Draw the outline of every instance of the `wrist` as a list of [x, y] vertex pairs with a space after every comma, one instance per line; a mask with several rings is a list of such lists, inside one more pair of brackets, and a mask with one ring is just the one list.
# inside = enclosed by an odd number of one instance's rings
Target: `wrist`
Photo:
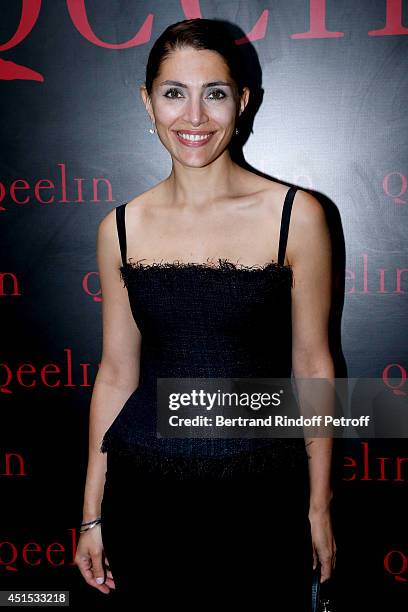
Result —
[[79, 533], [84, 533], [101, 525], [101, 516], [98, 517], [90, 521], [83, 521], [79, 527]]
[[322, 513], [330, 512], [330, 508], [333, 497], [333, 493], [331, 491], [329, 494], [324, 496], [316, 497], [311, 496], [309, 503], [309, 513], [317, 514]]
[[100, 517], [101, 515], [101, 509], [96, 507], [97, 508], [83, 510], [82, 519], [82, 523], [92, 521]]

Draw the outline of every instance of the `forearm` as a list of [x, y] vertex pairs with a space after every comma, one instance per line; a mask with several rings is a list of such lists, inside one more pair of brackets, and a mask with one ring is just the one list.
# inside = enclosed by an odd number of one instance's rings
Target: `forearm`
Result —
[[[334, 385], [334, 366], [331, 358], [327, 357], [320, 363], [320, 367], [304, 367], [298, 370], [296, 374], [300, 405], [300, 410], [306, 418], [316, 415], [333, 415], [335, 400]], [[310, 429], [305, 434], [305, 446], [308, 459], [310, 494], [310, 511], [324, 511], [328, 509], [333, 496], [331, 481], [331, 474], [333, 438], [329, 437], [330, 431], [324, 428], [319, 430], [323, 437], [312, 437]], [[312, 379], [323, 379], [322, 382]]]
[[308, 458], [310, 493], [310, 511], [324, 511], [329, 509], [331, 500], [333, 495], [331, 484], [331, 467], [333, 438], [305, 438], [305, 445]]
[[131, 382], [125, 385], [108, 382], [98, 375], [95, 382], [90, 406], [89, 425], [89, 444], [88, 461], [83, 508], [83, 522], [89, 521], [100, 516], [107, 463], [107, 454], [100, 451], [104, 434], [118, 414], [127, 399], [136, 386]]
[[96, 453], [93, 449], [89, 449], [88, 464], [86, 480], [83, 509], [83, 522], [88, 522], [100, 516], [101, 510], [101, 505], [105, 480], [107, 458], [106, 453]]

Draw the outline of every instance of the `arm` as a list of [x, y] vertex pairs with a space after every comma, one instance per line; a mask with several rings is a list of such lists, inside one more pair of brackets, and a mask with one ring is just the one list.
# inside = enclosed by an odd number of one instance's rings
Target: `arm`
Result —
[[[101, 453], [100, 448], [104, 434], [119, 413], [125, 402], [138, 385], [140, 361], [141, 336], [131, 312], [127, 290], [124, 286], [119, 274], [121, 258], [116, 226], [115, 209], [100, 222], [97, 238], [97, 255], [102, 295], [103, 345], [101, 362], [94, 386], [90, 405], [89, 428], [89, 449], [82, 522], [88, 522], [100, 516], [107, 463], [106, 453]], [[85, 579], [89, 584], [96, 586], [95, 576], [103, 575], [101, 550], [95, 555], [91, 553], [92, 565], [97, 572], [91, 573], [87, 566], [89, 545], [80, 544], [78, 548], [78, 564]], [[80, 540], [98, 537], [99, 525], [81, 535]], [[110, 592], [106, 585], [100, 585], [99, 590]]]
[[98, 229], [97, 244], [97, 255], [103, 301], [102, 302], [103, 342], [101, 364], [96, 378], [91, 401], [89, 424], [89, 454], [83, 513], [83, 521], [91, 520], [100, 514], [106, 467], [106, 454], [99, 451], [104, 434], [118, 414], [124, 403], [137, 386], [139, 376], [141, 336], [132, 315], [127, 292], [119, 276], [120, 253], [116, 227], [115, 210], [112, 210], [101, 222]]
[[[334, 385], [334, 364], [329, 350], [328, 331], [328, 324], [331, 301], [332, 279], [331, 266], [332, 262], [331, 241], [324, 211], [318, 200], [306, 192], [298, 190], [293, 205], [290, 236], [288, 240], [288, 256], [294, 272], [294, 286], [292, 290], [292, 355], [293, 373], [295, 378], [324, 378]], [[331, 570], [330, 565], [335, 552], [335, 545], [331, 535], [330, 512], [330, 503], [332, 499], [331, 478], [331, 465], [333, 440], [329, 437], [306, 438], [305, 443], [308, 457], [310, 493], [309, 518], [315, 538], [314, 545], [314, 566], [318, 555], [322, 564], [322, 581], [329, 577]]]

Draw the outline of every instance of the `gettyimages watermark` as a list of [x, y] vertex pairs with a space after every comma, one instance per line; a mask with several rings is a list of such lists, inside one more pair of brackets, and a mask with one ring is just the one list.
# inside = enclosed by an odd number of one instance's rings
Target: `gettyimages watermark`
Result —
[[408, 438], [408, 389], [400, 378], [336, 378], [332, 380], [321, 378], [293, 378], [157, 378], [157, 436], [165, 438], [282, 438], [325, 437], [348, 438]]

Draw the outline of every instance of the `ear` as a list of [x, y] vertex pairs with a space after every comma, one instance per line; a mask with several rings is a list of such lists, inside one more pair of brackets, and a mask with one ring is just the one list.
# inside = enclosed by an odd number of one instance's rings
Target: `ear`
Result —
[[155, 123], [154, 114], [153, 112], [151, 98], [147, 91], [145, 83], [143, 83], [140, 87], [140, 94], [145, 107], [148, 114], [152, 123]]
[[245, 86], [242, 93], [240, 97], [239, 106], [239, 115], [241, 115], [244, 111], [247, 105], [249, 100], [250, 90], [249, 88]]

